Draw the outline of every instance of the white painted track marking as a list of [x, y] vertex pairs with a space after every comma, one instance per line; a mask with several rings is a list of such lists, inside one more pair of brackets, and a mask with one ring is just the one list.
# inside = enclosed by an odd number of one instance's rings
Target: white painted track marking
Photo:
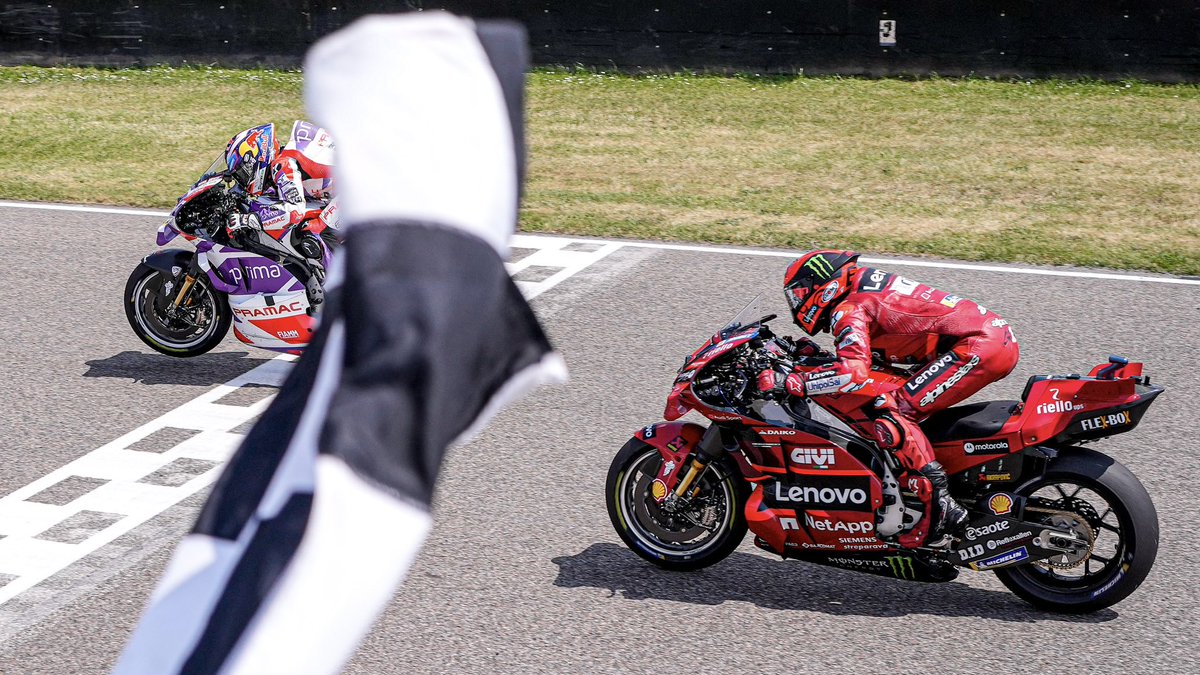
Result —
[[[533, 235], [518, 235], [513, 236], [511, 247], [515, 249], [525, 249], [532, 248], [536, 251], [515, 262], [506, 264], [509, 273], [515, 276], [518, 286], [527, 298], [532, 298], [572, 276], [601, 258], [621, 248], [621, 243], [584, 240], [585, 241]], [[520, 281], [521, 272], [533, 267], [562, 268], [540, 281]], [[562, 250], [573, 244], [583, 244], [588, 248], [596, 247], [591, 251], [576, 250]]]
[[143, 216], [164, 217], [169, 216], [169, 211], [159, 211], [139, 209], [61, 204], [52, 204], [0, 201], [0, 208], [14, 208], [40, 210], [82, 212]]
[[[228, 432], [263, 411], [270, 399], [247, 406], [223, 405], [214, 402], [245, 384], [279, 386], [288, 371], [287, 357], [279, 357], [261, 365], [19, 489], [0, 499], [0, 560], [0, 573], [15, 577], [0, 589], [0, 604], [25, 591], [210, 484], [219, 473], [220, 467], [236, 448], [242, 436]], [[120, 518], [77, 543], [46, 540], [38, 536], [83, 511], [111, 514]], [[140, 480], [180, 458], [216, 463], [206, 471], [177, 486], [149, 484]], [[73, 477], [96, 479], [104, 484], [62, 505], [26, 501], [38, 493]], [[157, 431], [169, 428], [192, 430], [201, 432], [161, 454], [127, 449]]]
[[[868, 264], [895, 265], [1037, 275], [1185, 285], [1200, 285], [1200, 279], [1165, 276], [1153, 276], [1012, 266], [891, 258], [863, 257], [861, 261]], [[740, 255], [795, 258], [799, 251], [736, 248], [695, 245], [616, 240], [550, 235], [525, 235], [517, 234], [517, 238], [530, 237], [537, 239], [562, 241], [564, 245], [574, 242], [588, 242], [603, 245], [611, 244], [618, 248], [624, 246], [646, 248]], [[149, 210], [94, 206], [0, 201], [0, 208], [12, 208], [87, 212], [154, 217], [166, 217], [170, 212]]]
[[[859, 262], [870, 264], [912, 266], [932, 268], [1024, 274], [1139, 282], [1150, 282], [1189, 285], [1200, 285], [1200, 279], [1193, 279], [1165, 276], [1151, 276], [1114, 273], [1020, 267], [1015, 266], [946, 262], [931, 260], [920, 260], [896, 258], [862, 257]], [[770, 257], [795, 258], [799, 252], [795, 251], [760, 249], [728, 248], [696, 245], [664, 244], [649, 242], [622, 242], [624, 246], [645, 248]]]
[[[96, 449], [0, 499], [0, 584], [0, 606], [211, 484], [220, 474], [222, 467], [245, 437], [231, 431], [267, 409], [273, 395], [248, 406], [219, 404], [217, 400], [245, 385], [280, 386], [296, 357], [284, 355], [271, 360]], [[617, 244], [598, 244], [591, 241], [521, 235], [514, 238], [513, 247], [536, 250], [518, 261], [507, 265], [511, 275], [535, 267], [557, 269], [538, 281], [517, 282], [527, 300], [536, 297], [621, 247]], [[163, 428], [198, 431], [186, 441], [162, 452], [147, 452], [128, 448]], [[179, 460], [191, 460], [206, 469], [178, 485], [149, 484], [144, 479]], [[98, 485], [62, 505], [28, 500], [38, 493], [72, 479]], [[47, 533], [57, 526], [68, 531], [57, 541]], [[75, 529], [65, 522], [79, 516], [86, 521]], [[562, 250], [574, 244], [585, 250]], [[87, 518], [98, 519], [89, 530]]]

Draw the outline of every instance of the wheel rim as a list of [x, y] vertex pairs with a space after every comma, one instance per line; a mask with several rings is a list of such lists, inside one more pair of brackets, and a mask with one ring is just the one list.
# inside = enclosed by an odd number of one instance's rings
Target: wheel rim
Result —
[[728, 476], [717, 463], [711, 464], [699, 479], [700, 494], [690, 507], [672, 513], [661, 507], [651, 495], [651, 485], [662, 469], [662, 459], [656, 449], [648, 448], [645, 452], [634, 459], [618, 481], [617, 490], [621, 510], [625, 513], [628, 532], [648, 551], [664, 557], [694, 557], [718, 545], [730, 531], [733, 521], [734, 491]]
[[192, 291], [192, 305], [181, 309], [180, 317], [168, 317], [165, 312], [170, 300], [164, 298], [162, 294], [164, 275], [157, 271], [139, 280], [132, 293], [133, 313], [139, 328], [158, 343], [169, 349], [184, 350], [193, 348], [210, 338], [215, 332], [217, 327], [216, 312], [217, 300], [211, 288], [202, 278], [198, 278]]
[[[1085, 525], [1094, 538], [1086, 556], [1077, 561], [1062, 555], [1053, 557], [1043, 562], [1012, 568], [1011, 573], [1031, 584], [1052, 592], [1075, 593], [1096, 589], [1102, 590], [1126, 571], [1133, 556], [1132, 519], [1118, 498], [1101, 484], [1077, 476], [1068, 478], [1051, 478], [1041, 481], [1024, 491], [1028, 498], [1027, 507], [1042, 508], [1072, 514], [1077, 523], [1076, 532], [1081, 531]], [[1070, 518], [1047, 516], [1047, 524], [1067, 525]], [[1034, 514], [1027, 510], [1026, 519]]]

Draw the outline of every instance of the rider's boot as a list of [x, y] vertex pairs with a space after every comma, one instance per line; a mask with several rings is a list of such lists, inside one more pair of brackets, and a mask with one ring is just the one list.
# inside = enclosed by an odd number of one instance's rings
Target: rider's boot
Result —
[[316, 274], [311, 274], [305, 282], [305, 288], [310, 307], [310, 311], [315, 311], [318, 306], [324, 302], [324, 290], [320, 281]]
[[310, 315], [324, 300], [324, 293], [323, 286], [325, 271], [321, 263], [321, 257], [323, 249], [317, 237], [308, 233], [293, 230], [292, 241], [293, 247], [303, 260], [307, 277], [304, 281], [307, 295], [310, 306]]
[[931, 461], [920, 469], [920, 473], [929, 480], [932, 488], [931, 504], [932, 508], [931, 521], [933, 525], [930, 533], [926, 540], [930, 546], [950, 545], [950, 537], [961, 536], [969, 517], [967, 510], [963, 507], [950, 495], [948, 481], [944, 468], [938, 461]]

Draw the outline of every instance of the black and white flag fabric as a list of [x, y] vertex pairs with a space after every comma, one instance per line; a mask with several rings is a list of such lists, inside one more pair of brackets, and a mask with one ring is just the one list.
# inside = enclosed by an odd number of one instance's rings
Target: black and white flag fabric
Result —
[[539, 383], [565, 380], [565, 368], [502, 264], [515, 223], [523, 162], [522, 93], [527, 56], [523, 31], [514, 25], [476, 23], [441, 13], [425, 13], [368, 17], [316, 43], [305, 62], [305, 101], [313, 120], [329, 129], [337, 142], [337, 180], [346, 238], [330, 274], [321, 327], [269, 408], [251, 431], [219, 479], [192, 532], [182, 540], [114, 671], [121, 675], [187, 673], [301, 674], [338, 672], [405, 576], [431, 525], [429, 510], [435, 483], [446, 449], [469, 438], [497, 409]]

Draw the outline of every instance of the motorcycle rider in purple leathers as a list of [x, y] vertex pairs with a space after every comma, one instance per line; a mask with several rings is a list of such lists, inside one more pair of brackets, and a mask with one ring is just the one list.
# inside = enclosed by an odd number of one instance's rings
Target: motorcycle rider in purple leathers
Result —
[[325, 271], [321, 263], [321, 246], [310, 233], [295, 237], [291, 231], [303, 218], [310, 200], [324, 205], [333, 197], [334, 144], [331, 136], [325, 129], [304, 121], [295, 121], [286, 145], [280, 150], [273, 123], [257, 126], [236, 134], [227, 145], [225, 155], [228, 172], [246, 193], [255, 200], [257, 208], [248, 213], [230, 213], [227, 219], [227, 234], [239, 247], [285, 262], [296, 262], [302, 273], [297, 275], [305, 285], [310, 305], [316, 308], [324, 299], [323, 283]]

